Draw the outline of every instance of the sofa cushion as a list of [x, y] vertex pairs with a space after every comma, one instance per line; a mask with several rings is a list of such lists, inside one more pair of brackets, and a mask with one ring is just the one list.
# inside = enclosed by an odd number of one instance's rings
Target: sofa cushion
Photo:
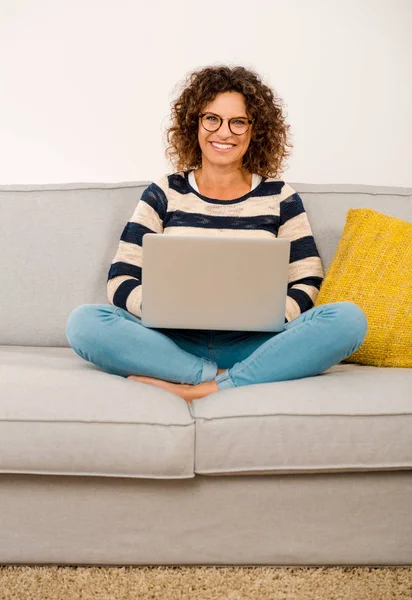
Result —
[[368, 329], [366, 337], [360, 348], [343, 362], [355, 363], [385, 367], [412, 367], [412, 223], [369, 209], [349, 209], [343, 233], [334, 257], [322, 283], [315, 305], [344, 301], [354, 302], [365, 312], [368, 323]]
[[205, 475], [256, 474], [273, 474], [412, 469], [412, 369], [386, 368], [341, 363], [314, 377], [226, 389], [192, 403], [192, 413], [196, 419], [195, 473]]
[[15, 473], [173, 479], [191, 478], [196, 474], [212, 475], [352, 471], [412, 468], [412, 419], [411, 414], [412, 370], [338, 364], [315, 377], [226, 389], [187, 404], [183, 399], [165, 390], [107, 373], [76, 355], [71, 349], [0, 346], [0, 374], [2, 400], [0, 404], [0, 473]]
[[194, 478], [193, 464], [195, 431], [194, 421], [185, 400], [161, 389], [107, 373], [76, 355], [72, 349], [0, 346], [0, 473], [14, 473], [80, 475], [161, 479]]

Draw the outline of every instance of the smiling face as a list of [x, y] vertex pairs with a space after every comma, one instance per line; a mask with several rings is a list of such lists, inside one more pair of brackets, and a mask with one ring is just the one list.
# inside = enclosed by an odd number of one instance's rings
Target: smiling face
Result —
[[[212, 113], [226, 119], [218, 130], [213, 132], [207, 131], [203, 126], [199, 117], [198, 132], [198, 139], [202, 154], [202, 166], [207, 162], [214, 165], [236, 165], [240, 168], [242, 164], [242, 159], [248, 148], [251, 138], [253, 125], [251, 124], [247, 132], [238, 136], [230, 131], [228, 119], [235, 117], [242, 118], [250, 118], [246, 110], [246, 106], [244, 97], [241, 93], [232, 91], [218, 94], [215, 99], [204, 107], [200, 113]], [[219, 149], [213, 146], [212, 142], [231, 145], [230, 149]]]

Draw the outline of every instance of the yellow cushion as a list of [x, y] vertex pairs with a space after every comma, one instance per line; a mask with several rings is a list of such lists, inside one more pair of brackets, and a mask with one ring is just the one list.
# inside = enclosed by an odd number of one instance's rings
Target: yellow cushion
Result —
[[368, 330], [364, 341], [357, 351], [342, 362], [355, 363], [385, 367], [412, 367], [412, 223], [374, 211], [374, 209], [349, 209], [346, 215], [346, 224], [331, 264], [326, 273], [314, 306], [334, 302], [351, 301], [357, 304], [365, 312], [368, 322]]

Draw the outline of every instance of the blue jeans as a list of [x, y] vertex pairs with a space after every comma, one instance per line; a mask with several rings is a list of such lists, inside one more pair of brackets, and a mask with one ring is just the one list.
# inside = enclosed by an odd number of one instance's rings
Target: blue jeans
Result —
[[[359, 306], [351, 302], [336, 302], [312, 308], [286, 324], [283, 332], [261, 332], [148, 328], [143, 326], [140, 319], [123, 309], [109, 304], [88, 304], [79, 306], [70, 313], [66, 326], [66, 335], [69, 344], [78, 355], [106, 372], [124, 377], [131, 375], [143, 375], [180, 383], [196, 384], [215, 379], [220, 390], [246, 385], [304, 378], [319, 374], [348, 357], [363, 343], [368, 328], [366, 316]], [[226, 370], [216, 376], [218, 367]]]

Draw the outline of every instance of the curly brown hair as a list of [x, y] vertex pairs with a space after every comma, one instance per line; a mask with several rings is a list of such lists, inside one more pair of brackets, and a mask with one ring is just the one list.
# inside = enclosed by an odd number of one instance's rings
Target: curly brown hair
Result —
[[218, 94], [230, 91], [240, 92], [244, 96], [247, 112], [250, 118], [255, 119], [249, 146], [243, 158], [242, 167], [250, 172], [266, 177], [277, 177], [283, 169], [281, 162], [291, 154], [285, 147], [294, 148], [289, 142], [288, 135], [290, 127], [285, 121], [282, 111], [282, 101], [273, 90], [263, 83], [260, 77], [255, 71], [239, 66], [209, 66], [188, 74], [183, 84], [184, 88], [180, 95], [172, 104], [171, 120], [173, 124], [166, 130], [167, 142], [171, 144], [166, 148], [165, 155], [178, 171], [193, 170], [202, 166], [202, 154], [198, 139], [198, 115], [209, 102], [213, 101]]

